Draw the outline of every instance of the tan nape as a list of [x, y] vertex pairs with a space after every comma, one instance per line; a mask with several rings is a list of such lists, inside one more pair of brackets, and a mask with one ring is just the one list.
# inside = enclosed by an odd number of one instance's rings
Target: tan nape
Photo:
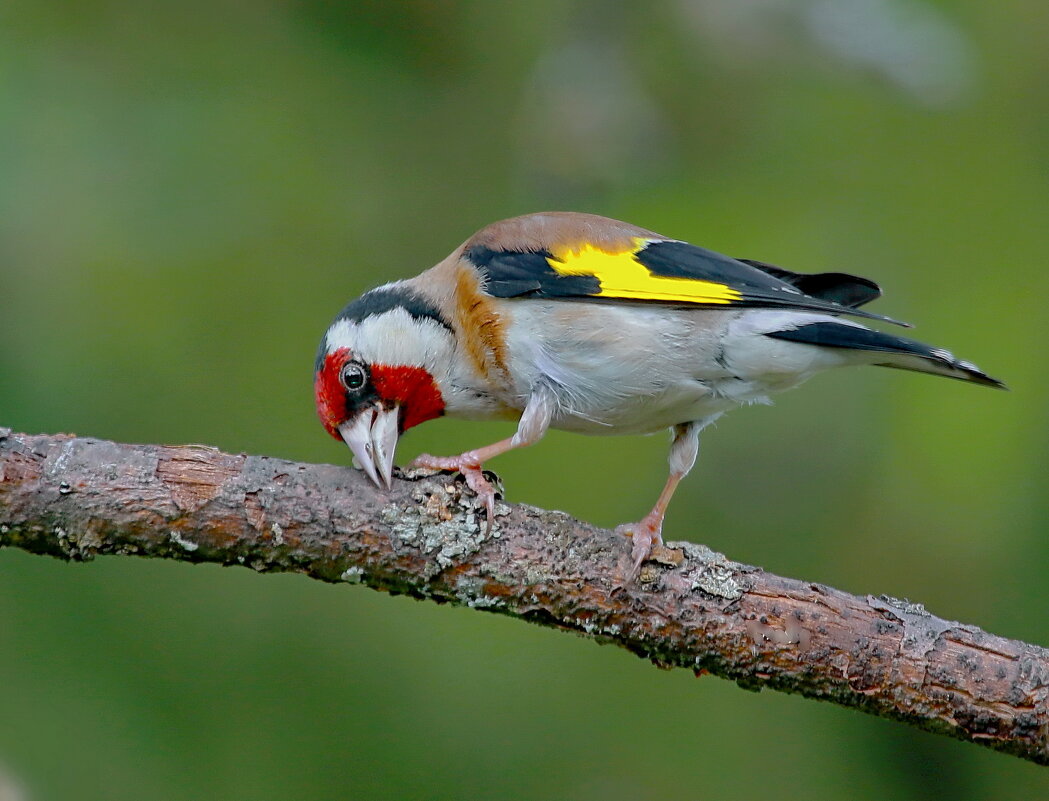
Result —
[[661, 240], [667, 237], [639, 227], [596, 215], [573, 212], [543, 212], [499, 221], [480, 230], [464, 244], [464, 248], [485, 247], [493, 250], [530, 251], [574, 249], [584, 243], [614, 252], [633, 249], [636, 237]]

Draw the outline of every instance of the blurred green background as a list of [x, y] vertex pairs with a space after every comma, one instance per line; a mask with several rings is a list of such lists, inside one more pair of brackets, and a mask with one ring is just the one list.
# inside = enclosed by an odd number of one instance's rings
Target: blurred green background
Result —
[[[1007, 394], [897, 371], [859, 370], [821, 376], [769, 407], [738, 410], [706, 435], [699, 464], [671, 508], [667, 538], [701, 541], [742, 561], [849, 590], [921, 599], [934, 613], [1049, 646], [1046, 369], [1045, 255], [1049, 248], [1049, 21], [1044, 2], [987, 3], [983, 0], [673, 0], [661, 2], [329, 2], [302, 0], [47, 3], [7, 0], [0, 10], [0, 423], [25, 432], [67, 432], [136, 442], [199, 443], [302, 460], [349, 462], [314, 419], [310, 374], [316, 343], [337, 309], [364, 288], [421, 271], [491, 220], [554, 207], [605, 213], [728, 253], [804, 270], [846, 270], [878, 279], [887, 292], [876, 310], [920, 324], [915, 335], [971, 359], [1012, 386]], [[287, 576], [121, 558], [69, 565], [9, 550], [0, 552], [0, 765], [35, 799], [632, 799], [686, 797], [746, 799], [1028, 799], [1046, 796], [1049, 773], [1028, 763], [825, 704], [655, 669], [627, 653], [511, 620]], [[647, 511], [665, 477], [665, 438], [590, 438], [554, 432], [538, 446], [495, 462], [514, 500], [557, 508], [609, 527]], [[456, 452], [508, 434], [512, 427], [439, 421], [411, 431], [399, 454]]]

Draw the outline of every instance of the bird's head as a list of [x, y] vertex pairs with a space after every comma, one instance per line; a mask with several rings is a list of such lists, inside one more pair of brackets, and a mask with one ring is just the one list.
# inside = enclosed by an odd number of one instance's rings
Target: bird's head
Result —
[[393, 284], [368, 292], [341, 311], [321, 340], [315, 365], [315, 397], [318, 414], [326, 430], [337, 439], [346, 442], [361, 467], [377, 486], [389, 488], [398, 438], [405, 430], [443, 414], [445, 405], [439, 380], [455, 346], [451, 328], [436, 306], [402, 284]]

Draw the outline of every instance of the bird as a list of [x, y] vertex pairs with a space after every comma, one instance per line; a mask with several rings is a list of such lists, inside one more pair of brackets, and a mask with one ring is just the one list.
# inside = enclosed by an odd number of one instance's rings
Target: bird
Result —
[[517, 421], [513, 436], [448, 458], [422, 454], [410, 466], [461, 473], [486, 510], [488, 531], [494, 522], [496, 492], [482, 468], [491, 458], [538, 442], [550, 428], [594, 435], [672, 433], [667, 481], [651, 510], [638, 521], [619, 525], [615, 532], [630, 538], [630, 569], [635, 576], [659, 544], [668, 503], [697, 458], [701, 432], [731, 408], [764, 401], [826, 369], [854, 365], [878, 365], [938, 375], [1001, 389], [1005, 385], [949, 351], [869, 327], [859, 320], [908, 325], [862, 308], [882, 294], [876, 282], [842, 272], [799, 273], [758, 260], [734, 258], [624, 222], [581, 212], [543, 212], [502, 220], [482, 228], [435, 265], [415, 277], [380, 285], [344, 306], [323, 335], [314, 365], [316, 411], [329, 435], [349, 446], [356, 461], [377, 488], [390, 490], [397, 442], [405, 431], [437, 417]]

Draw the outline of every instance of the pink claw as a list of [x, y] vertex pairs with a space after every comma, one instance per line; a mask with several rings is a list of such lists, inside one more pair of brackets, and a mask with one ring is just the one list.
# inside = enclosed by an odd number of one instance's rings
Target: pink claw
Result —
[[463, 456], [449, 457], [438, 457], [427, 454], [422, 454], [413, 461], [410, 466], [415, 467], [462, 473], [467, 485], [484, 505], [487, 516], [485, 534], [490, 535], [494, 524], [496, 491], [493, 486], [485, 477], [480, 464]]
[[615, 533], [632, 538], [631, 556], [634, 560], [630, 576], [631, 580], [636, 578], [644, 561], [649, 558], [655, 546], [663, 543], [661, 532], [662, 522], [662, 516], [650, 514], [640, 521], [616, 526]]

